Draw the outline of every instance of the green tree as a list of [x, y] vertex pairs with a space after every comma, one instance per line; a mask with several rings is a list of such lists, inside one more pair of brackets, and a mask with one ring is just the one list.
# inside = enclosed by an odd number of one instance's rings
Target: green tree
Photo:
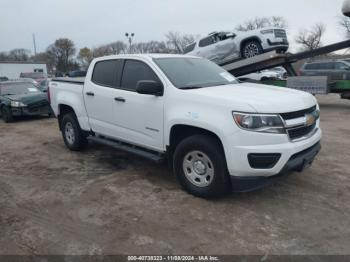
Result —
[[72, 69], [76, 67], [73, 57], [76, 53], [76, 49], [73, 41], [69, 39], [65, 38], [61, 38], [56, 40], [53, 44], [48, 47], [47, 52], [50, 57], [55, 61], [55, 64], [56, 70], [63, 72], [67, 72]]
[[92, 50], [90, 48], [86, 47], [79, 49], [78, 59], [83, 67], [86, 68], [88, 67], [90, 63], [93, 58]]

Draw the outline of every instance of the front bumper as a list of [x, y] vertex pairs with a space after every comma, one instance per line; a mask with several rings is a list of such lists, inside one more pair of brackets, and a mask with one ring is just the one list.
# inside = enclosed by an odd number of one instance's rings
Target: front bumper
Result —
[[288, 41], [284, 39], [282, 40], [273, 40], [267, 39], [267, 41], [268, 45], [272, 46], [276, 46], [280, 45], [285, 46], [289, 46], [289, 45]]
[[281, 38], [277, 38], [271, 37], [273, 38], [266, 38], [266, 39], [262, 41], [262, 46], [265, 52], [272, 51], [272, 50], [283, 51], [283, 52], [287, 51], [289, 47], [289, 43], [287, 39]]
[[[322, 132], [319, 125], [319, 120], [317, 120], [315, 131], [311, 136], [299, 141], [291, 142], [287, 134], [268, 134], [241, 130], [223, 138], [223, 142], [227, 165], [230, 176], [245, 177], [269, 177], [280, 173], [291, 157], [293, 155], [299, 152], [301, 152], [311, 147], [320, 141], [322, 136]], [[281, 155], [278, 161], [272, 168], [264, 169], [260, 169], [252, 168], [248, 160], [249, 154], [279, 154]]]
[[12, 115], [16, 117], [19, 116], [33, 116], [42, 115], [46, 115], [51, 113], [51, 109], [49, 105], [45, 106], [37, 107], [34, 108], [26, 107], [11, 107]]
[[304, 168], [310, 166], [314, 159], [321, 149], [320, 141], [316, 143], [316, 144], [306, 149], [291, 156], [279, 174], [273, 176], [267, 177], [261, 177], [257, 176], [253, 177], [240, 177], [230, 176], [231, 180], [232, 190], [234, 192], [247, 192], [251, 191], [268, 186], [285, 177], [289, 175], [291, 171], [296, 171], [300, 172], [304, 170]]

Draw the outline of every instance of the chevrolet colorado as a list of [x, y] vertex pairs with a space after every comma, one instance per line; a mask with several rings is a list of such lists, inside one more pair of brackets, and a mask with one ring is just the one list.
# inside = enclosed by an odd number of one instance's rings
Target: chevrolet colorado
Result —
[[158, 162], [167, 159], [182, 187], [196, 196], [207, 197], [222, 195], [230, 191], [248, 191], [267, 185], [291, 171], [300, 171], [311, 164], [320, 149], [321, 131], [319, 124], [319, 107], [315, 98], [307, 93], [290, 89], [247, 83], [240, 83], [229, 73], [214, 63], [202, 58], [184, 55], [146, 54], [148, 55], [125, 55], [111, 56], [94, 59], [91, 63], [85, 79], [72, 79], [66, 78], [54, 79], [49, 86], [49, 95], [53, 111], [57, 117], [65, 145], [72, 150], [80, 150], [91, 140], [143, 156]]

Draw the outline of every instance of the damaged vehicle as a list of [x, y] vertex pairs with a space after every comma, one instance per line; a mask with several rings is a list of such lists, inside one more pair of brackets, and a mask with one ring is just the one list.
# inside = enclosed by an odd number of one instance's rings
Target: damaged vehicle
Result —
[[30, 82], [26, 81], [8, 81], [0, 83], [0, 108], [1, 116], [4, 122], [8, 123], [13, 122], [15, 117], [24, 116], [51, 115], [51, 110], [47, 96], [47, 95], [40, 91], [35, 85]]
[[244, 59], [253, 57], [269, 51], [275, 50], [278, 52], [286, 52], [289, 47], [286, 31], [280, 28], [265, 28], [243, 32], [214, 32], [203, 38], [187, 46], [184, 51], [185, 54], [206, 58], [218, 64], [221, 64], [229, 61], [243, 58]]

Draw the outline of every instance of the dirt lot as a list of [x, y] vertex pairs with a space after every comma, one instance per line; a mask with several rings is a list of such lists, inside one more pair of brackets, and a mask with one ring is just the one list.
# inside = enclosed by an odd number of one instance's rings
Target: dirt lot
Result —
[[335, 94], [325, 97], [318, 97], [322, 111], [321, 115], [324, 134], [323, 149], [312, 167], [303, 173], [295, 173], [284, 181], [265, 189], [250, 193], [234, 194], [219, 200], [206, 200], [194, 197], [182, 191], [173, 176], [164, 165], [157, 165], [137, 157], [97, 145], [91, 145], [84, 152], [74, 153], [66, 149], [59, 133], [56, 120], [47, 118], [24, 120], [11, 124], [0, 123], [0, 254], [160, 254], [201, 254], [205, 253], [218, 254], [350, 254], [350, 101], [340, 100]]

